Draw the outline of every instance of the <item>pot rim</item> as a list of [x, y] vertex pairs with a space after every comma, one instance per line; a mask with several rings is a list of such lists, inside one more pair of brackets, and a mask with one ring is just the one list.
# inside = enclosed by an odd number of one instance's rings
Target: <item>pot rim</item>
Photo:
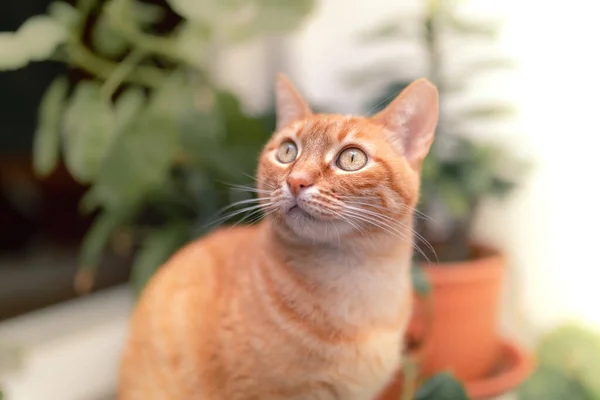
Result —
[[459, 261], [436, 263], [426, 263], [422, 264], [422, 268], [433, 284], [438, 283], [463, 282], [493, 279], [501, 277], [506, 267], [506, 258], [504, 254], [493, 248], [486, 246], [474, 244], [473, 248], [477, 249], [482, 255], [474, 259]]
[[536, 363], [534, 357], [525, 347], [521, 346], [516, 342], [507, 338], [502, 338], [499, 343], [505, 356], [510, 358], [511, 364], [503, 371], [488, 377], [464, 382], [465, 387], [470, 397], [474, 399], [483, 399], [502, 394], [512, 390], [529, 377], [535, 368]]

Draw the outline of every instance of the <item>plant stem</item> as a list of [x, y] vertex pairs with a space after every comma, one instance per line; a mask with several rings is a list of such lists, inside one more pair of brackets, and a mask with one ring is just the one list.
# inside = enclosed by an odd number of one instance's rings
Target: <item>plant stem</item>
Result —
[[416, 366], [412, 360], [407, 360], [404, 364], [403, 372], [405, 376], [404, 381], [403, 389], [402, 391], [401, 400], [413, 400], [416, 389], [416, 383], [418, 374]]
[[125, 79], [129, 76], [139, 62], [143, 59], [146, 54], [145, 52], [137, 49], [134, 49], [121, 63], [116, 66], [101, 88], [101, 93], [107, 100], [111, 99], [114, 93]]
[[115, 0], [105, 11], [111, 26], [116, 31], [134, 47], [140, 49], [148, 54], [153, 54], [166, 59], [176, 64], [184, 65], [193, 69], [206, 81], [209, 81], [210, 72], [206, 66], [194, 62], [192, 58], [188, 57], [181, 51], [177, 44], [177, 40], [173, 36], [163, 37], [146, 33], [136, 27], [128, 18], [132, 11], [132, 0]]
[[[114, 72], [120, 65], [97, 56], [77, 40], [72, 39], [68, 44], [66, 49], [67, 57], [66, 61], [75, 64], [79, 67], [103, 79], [108, 79], [112, 76]], [[141, 66], [136, 69], [135, 74], [129, 74], [127, 81], [149, 87], [157, 87], [164, 78], [164, 74], [160, 69], [145, 66]]]

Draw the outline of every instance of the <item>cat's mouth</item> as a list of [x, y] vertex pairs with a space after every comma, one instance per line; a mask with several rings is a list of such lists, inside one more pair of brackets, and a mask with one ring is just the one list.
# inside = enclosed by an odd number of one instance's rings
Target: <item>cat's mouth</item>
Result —
[[305, 218], [311, 221], [319, 221], [319, 219], [314, 216], [309, 212], [304, 209], [299, 205], [298, 204], [294, 204], [293, 206], [288, 209], [287, 214], [290, 216], [296, 217]]

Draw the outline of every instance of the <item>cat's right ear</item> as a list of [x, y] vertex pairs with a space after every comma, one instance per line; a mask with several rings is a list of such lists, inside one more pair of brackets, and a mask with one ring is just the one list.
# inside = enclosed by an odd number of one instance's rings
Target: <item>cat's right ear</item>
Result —
[[296, 120], [304, 118], [312, 114], [309, 106], [286, 76], [280, 73], [277, 77], [276, 82], [276, 91], [275, 95], [276, 105], [276, 116], [277, 120], [276, 129], [278, 130]]

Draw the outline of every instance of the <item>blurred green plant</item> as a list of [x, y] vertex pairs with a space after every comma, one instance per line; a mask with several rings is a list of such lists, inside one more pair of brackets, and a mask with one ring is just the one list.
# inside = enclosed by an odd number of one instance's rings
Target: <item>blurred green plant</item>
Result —
[[449, 372], [440, 372], [426, 378], [422, 378], [418, 372], [418, 367], [416, 362], [408, 357], [405, 357], [403, 364], [403, 369], [404, 379], [401, 396], [398, 400], [469, 400], [464, 385]]
[[[423, 252], [414, 254], [421, 261], [462, 261], [470, 258], [472, 253], [470, 231], [482, 201], [490, 196], [503, 198], [515, 188], [519, 174], [523, 172], [526, 165], [522, 160], [517, 160], [499, 147], [474, 141], [464, 134], [469, 124], [500, 118], [511, 117], [514, 108], [509, 104], [497, 101], [466, 106], [459, 110], [448, 112], [445, 106], [451, 97], [459, 95], [468, 89], [471, 81], [478, 76], [512, 67], [515, 63], [510, 59], [498, 56], [483, 57], [469, 62], [456, 72], [448, 68], [449, 60], [456, 61], [456, 51], [449, 48], [449, 38], [453, 37], [460, 41], [475, 40], [487, 45], [498, 35], [500, 24], [495, 21], [480, 21], [461, 16], [459, 12], [459, 1], [447, 0], [425, 0], [423, 14], [395, 16], [360, 35], [360, 43], [370, 45], [387, 41], [416, 41], [424, 46], [429, 72], [425, 74], [437, 86], [440, 94], [440, 117], [435, 140], [429, 155], [424, 162], [422, 173], [422, 185], [419, 210], [432, 218], [416, 218], [416, 231], [435, 248], [435, 253], [429, 252], [421, 239], [416, 239]], [[373, 69], [351, 74], [349, 83], [357, 85], [378, 81], [399, 71], [397, 60], [388, 62], [380, 61]], [[374, 113], [384, 108], [401, 91], [411, 82], [404, 79], [398, 79], [387, 82], [385, 91], [370, 104], [369, 111]]]
[[600, 400], [600, 381], [599, 377], [600, 365], [600, 333], [575, 324], [565, 324], [548, 333], [539, 341], [536, 352], [537, 364], [536, 372], [519, 388], [519, 398], [525, 400]]
[[449, 373], [445, 372], [440, 372], [425, 380], [418, 388], [414, 396], [414, 400], [468, 400], [468, 396], [462, 383]]
[[[46, 14], [32, 17], [15, 32], [0, 34], [0, 70], [18, 69], [36, 61], [49, 60], [62, 62], [86, 75], [76, 82], [64, 76], [58, 78], [49, 86], [40, 104], [38, 125], [34, 140], [34, 167], [39, 176], [47, 176], [55, 170], [61, 156], [70, 174], [89, 189], [81, 202], [81, 211], [95, 214], [94, 223], [83, 240], [80, 258], [81, 269], [75, 283], [80, 291], [89, 290], [97, 267], [110, 242], [121, 242], [115, 246], [120, 249], [133, 242], [136, 256], [133, 264], [132, 283], [137, 293], [161, 263], [185, 242], [206, 232], [219, 209], [235, 200], [243, 199], [247, 193], [233, 190], [227, 184], [247, 183], [255, 166], [259, 151], [274, 127], [272, 115], [251, 116], [244, 112], [237, 96], [218, 87], [213, 77], [218, 51], [261, 35], [285, 33], [298, 27], [313, 8], [313, 0], [282, 2], [263, 0], [241, 1], [167, 0], [167, 8], [135, 0], [77, 0], [74, 5], [58, 1], [51, 4]], [[163, 23], [169, 13], [176, 16], [177, 23]]]

